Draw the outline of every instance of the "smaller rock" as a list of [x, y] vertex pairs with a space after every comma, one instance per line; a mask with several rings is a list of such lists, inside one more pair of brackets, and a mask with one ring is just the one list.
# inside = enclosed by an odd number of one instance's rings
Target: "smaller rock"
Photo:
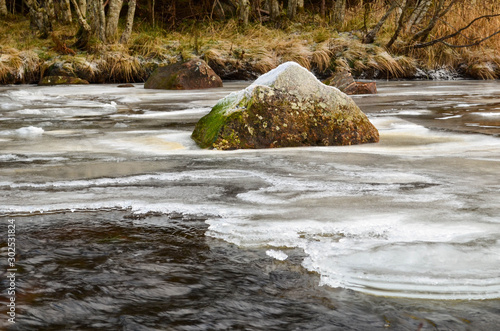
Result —
[[121, 84], [116, 87], [120, 88], [131, 88], [135, 87], [134, 85], [130, 83], [125, 83], [127, 84]]
[[337, 72], [334, 74], [324, 82], [326, 85], [333, 86], [337, 88], [343, 92], [347, 94], [351, 94], [346, 92], [351, 90], [355, 91], [356, 87], [354, 86], [356, 85], [354, 80], [350, 72], [346, 70], [342, 70], [342, 71]]
[[323, 82], [327, 85], [337, 87], [341, 91], [349, 95], [362, 94], [377, 94], [376, 82], [355, 82], [350, 72], [343, 70], [336, 73], [329, 78]]
[[223, 86], [221, 78], [210, 68], [206, 62], [200, 59], [194, 59], [181, 63], [179, 62], [174, 64], [158, 67], [151, 75], [146, 82], [144, 86], [147, 89], [165, 89], [176, 90], [199, 89], [221, 87]]
[[89, 82], [85, 80], [79, 78], [66, 76], [46, 76], [41, 79], [38, 84], [40, 86], [62, 85], [84, 84], [89, 84]]
[[357, 92], [356, 94], [376, 94], [377, 92], [376, 82], [356, 82]]

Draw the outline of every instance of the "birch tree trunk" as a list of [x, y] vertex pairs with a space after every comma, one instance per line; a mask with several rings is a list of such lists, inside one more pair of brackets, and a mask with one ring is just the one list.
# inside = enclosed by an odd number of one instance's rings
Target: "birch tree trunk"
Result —
[[88, 44], [91, 34], [91, 28], [87, 21], [86, 20], [80, 9], [80, 7], [76, 0], [71, 0], [75, 10], [80, 27], [80, 29], [77, 35], [77, 40], [73, 46], [79, 48], [86, 48]]
[[67, 24], [72, 22], [72, 15], [71, 11], [70, 0], [56, 0], [59, 1], [60, 16], [62, 23]]
[[47, 12], [48, 18], [52, 22], [56, 20], [55, 9], [53, 0], [46, 0], [45, 3], [45, 7]]
[[6, 0], [0, 0], [0, 16], [6, 16], [8, 14], [8, 10], [6, 4]]
[[125, 28], [120, 39], [120, 43], [125, 44], [129, 41], [131, 35], [135, 13], [136, 5], [136, 0], [128, 0], [128, 9]]
[[425, 28], [417, 33], [412, 37], [412, 41], [417, 41], [424, 42], [428, 37], [438, 22], [440, 18], [447, 14], [452, 7], [458, 0], [452, 0], [445, 9], [445, 0], [436, 0], [435, 6], [434, 13], [426, 28]]
[[247, 27], [249, 22], [250, 4], [249, 0], [238, 0], [239, 12], [239, 19], [241, 23], [244, 27]]
[[88, 22], [91, 29], [91, 34], [96, 37], [102, 42], [104, 43], [106, 42], [105, 25], [106, 27], [105, 21], [105, 17], [103, 4], [103, 0], [91, 0], [88, 2], [87, 11]]
[[400, 33], [403, 28], [404, 24], [407, 19], [410, 12], [410, 8], [411, 4], [410, 1], [405, 1], [405, 4], [403, 8], [399, 7], [401, 8], [401, 12], [398, 20], [398, 24], [396, 29], [393, 35], [390, 40], [386, 45], [386, 48], [390, 49], [399, 36]]
[[268, 0], [270, 15], [271, 20], [274, 21], [279, 17], [280, 13], [280, 9], [279, 5], [278, 0]]
[[87, 9], [87, 1], [85, 0], [79, 0], [78, 2], [78, 6], [83, 17], [86, 17]]
[[336, 0], [333, 7], [333, 22], [339, 27], [341, 27], [344, 23], [346, 11], [346, 0]]
[[297, 4], [298, 0], [288, 0], [287, 13], [287, 14], [290, 19], [292, 19], [296, 16], [297, 10]]
[[304, 0], [297, 0], [297, 12], [299, 13], [303, 13], [304, 11]]
[[40, 38], [44, 39], [48, 37], [53, 30], [51, 21], [48, 16], [46, 7], [39, 6], [37, 2], [33, 0], [24, 0], [29, 10], [30, 21], [30, 25], [36, 28], [40, 33]]
[[110, 0], [108, 9], [106, 25], [106, 38], [108, 42], [116, 40], [118, 27], [119, 17], [123, 4], [123, 0]]
[[432, 3], [432, 0], [422, 0], [417, 2], [417, 4], [415, 9], [407, 22], [405, 30], [407, 33], [411, 31], [412, 27], [413, 27], [420, 24], [422, 20], [427, 13]]
[[[407, 0], [399, 0], [400, 2], [396, 9], [395, 21], [398, 22], [399, 22], [400, 18], [403, 13], [404, 9], [406, 6], [408, 2]], [[412, 0], [408, 0], [410, 1]]]

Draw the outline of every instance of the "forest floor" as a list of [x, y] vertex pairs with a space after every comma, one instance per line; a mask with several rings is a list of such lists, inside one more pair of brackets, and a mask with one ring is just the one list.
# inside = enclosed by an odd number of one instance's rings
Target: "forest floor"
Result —
[[137, 24], [129, 43], [125, 45], [115, 43], [105, 44], [94, 42], [85, 50], [75, 49], [72, 45], [76, 42], [77, 26], [55, 26], [53, 34], [49, 38], [41, 39], [30, 28], [29, 18], [13, 14], [0, 25], [0, 84], [36, 83], [44, 76], [58, 74], [78, 77], [93, 83], [144, 82], [157, 66], [198, 57], [204, 59], [222, 79], [253, 79], [286, 61], [295, 61], [313, 72], [320, 78], [326, 78], [336, 71], [343, 69], [350, 71], [355, 78], [374, 79], [451, 79], [455, 78], [496, 79], [500, 77], [500, 53], [497, 49], [497, 44], [460, 49], [438, 44], [424, 49], [403, 53], [401, 44], [396, 43], [389, 51], [383, 46], [390, 37], [390, 30], [382, 32], [374, 44], [362, 44], [363, 30], [353, 29], [347, 32], [339, 32], [317, 17], [311, 16], [296, 22], [287, 22], [278, 27], [268, 24], [254, 23], [243, 30], [235, 20], [198, 22], [193, 21], [182, 23], [174, 30], [155, 28], [145, 24]]

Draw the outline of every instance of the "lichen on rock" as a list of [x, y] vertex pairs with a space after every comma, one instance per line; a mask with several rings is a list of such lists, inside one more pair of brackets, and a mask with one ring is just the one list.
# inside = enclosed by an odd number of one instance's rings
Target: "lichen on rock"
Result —
[[232, 93], [218, 102], [209, 114], [199, 120], [191, 137], [203, 148], [232, 149], [312, 146], [331, 146], [378, 142], [379, 136], [377, 130], [350, 97], [341, 92], [336, 88], [324, 85], [309, 71], [294, 62], [287, 62], [260, 77], [246, 89]]

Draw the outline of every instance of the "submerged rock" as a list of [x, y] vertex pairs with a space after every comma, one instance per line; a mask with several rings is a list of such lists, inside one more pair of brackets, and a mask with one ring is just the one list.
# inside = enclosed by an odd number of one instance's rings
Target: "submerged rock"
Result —
[[46, 76], [41, 79], [38, 84], [40, 86], [60, 85], [79, 84], [89, 84], [89, 82], [85, 80], [79, 78], [67, 76]]
[[147, 89], [169, 89], [176, 90], [199, 89], [219, 87], [223, 86], [221, 78], [210, 68], [206, 62], [200, 59], [196, 59], [185, 62], [173, 64], [159, 67], [153, 72], [146, 82], [144, 86]]
[[336, 73], [329, 78], [324, 81], [325, 84], [336, 87], [343, 92], [349, 95], [362, 94], [377, 94], [376, 83], [374, 82], [366, 82], [368, 83], [360, 82], [356, 82], [353, 78], [350, 72], [343, 70]]
[[347, 145], [365, 143], [378, 142], [379, 135], [377, 130], [350, 97], [335, 88], [323, 84], [309, 71], [294, 62], [287, 62], [257, 79], [252, 85], [241, 91], [232, 93], [218, 102], [209, 114], [200, 119], [195, 128], [192, 137], [202, 148], [210, 147], [220, 149], [263, 148], [283, 147]]

